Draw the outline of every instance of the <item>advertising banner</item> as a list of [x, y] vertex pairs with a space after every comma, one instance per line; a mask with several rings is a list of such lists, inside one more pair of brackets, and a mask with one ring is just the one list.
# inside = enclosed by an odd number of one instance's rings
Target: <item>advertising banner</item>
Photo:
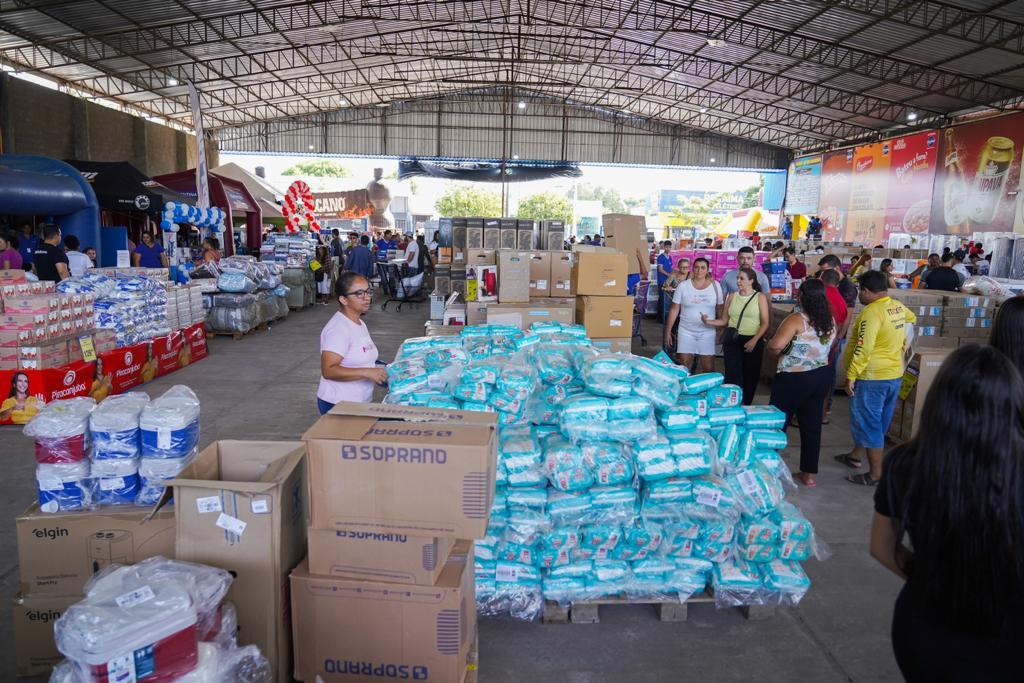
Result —
[[939, 131], [931, 130], [893, 140], [885, 221], [885, 238], [892, 233], [928, 234], [932, 196], [938, 152]]
[[338, 192], [320, 192], [314, 196], [315, 212], [318, 217], [348, 218], [353, 219], [373, 214], [373, 208], [366, 189]]
[[165, 336], [157, 337], [152, 340], [151, 351], [151, 360], [156, 361], [156, 376], [164, 376], [188, 364], [188, 359], [185, 351], [184, 336], [180, 330], [176, 330]]
[[855, 150], [851, 148], [828, 153], [824, 157], [822, 168], [820, 198], [820, 217], [823, 223], [823, 241], [844, 241], [848, 219]]
[[930, 233], [970, 235], [975, 232], [1009, 232], [1017, 224], [1024, 230], [1024, 219], [1021, 215], [1021, 159], [1024, 146], [1024, 112], [946, 128], [941, 133], [939, 160], [932, 201]]
[[0, 391], [7, 395], [0, 403], [0, 424], [26, 424], [46, 404], [56, 400], [87, 396], [92, 396], [96, 388], [94, 381], [94, 363], [78, 362], [58, 369], [30, 370], [12, 370], [0, 371]]
[[182, 331], [184, 338], [184, 344], [187, 349], [183, 358], [182, 367], [207, 356], [207, 342], [205, 328], [205, 324], [201, 322], [185, 328]]
[[795, 159], [789, 166], [784, 212], [791, 215], [800, 214], [816, 214], [819, 209], [819, 199], [821, 183], [822, 165], [822, 155], [815, 155]]
[[889, 178], [894, 140], [887, 140], [882, 142], [859, 146], [854, 149], [853, 170], [850, 194], [850, 206], [845, 238], [847, 240], [870, 247], [883, 242], [885, 237], [885, 219], [889, 185]]
[[97, 380], [103, 389], [107, 390], [109, 395], [124, 393], [130, 389], [152, 379], [156, 376], [156, 362], [149, 359], [149, 342], [144, 342], [133, 346], [123, 347], [99, 355], [96, 370]]

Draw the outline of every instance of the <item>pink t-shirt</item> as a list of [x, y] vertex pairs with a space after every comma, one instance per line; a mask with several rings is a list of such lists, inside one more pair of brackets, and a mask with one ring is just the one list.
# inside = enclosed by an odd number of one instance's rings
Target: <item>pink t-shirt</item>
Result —
[[[361, 321], [355, 323], [342, 313], [336, 312], [321, 332], [320, 343], [320, 350], [337, 354], [342, 357], [341, 367], [349, 368], [373, 368], [378, 357], [378, 351], [370, 336], [367, 326]], [[373, 397], [374, 383], [369, 380], [345, 381], [330, 380], [321, 376], [317, 393], [318, 398], [330, 403], [347, 402], [371, 402]]]

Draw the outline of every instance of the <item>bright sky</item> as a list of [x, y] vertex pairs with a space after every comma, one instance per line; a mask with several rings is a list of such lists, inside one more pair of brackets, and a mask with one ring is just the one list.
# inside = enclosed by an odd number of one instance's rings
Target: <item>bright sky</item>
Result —
[[[548, 191], [567, 193], [575, 182], [616, 188], [623, 197], [645, 198], [661, 189], [731, 192], [741, 190], [758, 183], [760, 174], [753, 172], [695, 170], [588, 165], [581, 165], [583, 172], [582, 178], [553, 179], [509, 184], [511, 205], [516, 206], [520, 198]], [[373, 168], [381, 167], [385, 176], [397, 173], [398, 161], [394, 159], [331, 156], [351, 171], [352, 176], [345, 179], [329, 180], [304, 178], [314, 191], [336, 191], [356, 189], [365, 186], [373, 177]], [[314, 156], [297, 156], [220, 153], [221, 163], [233, 162], [253, 173], [257, 165], [265, 168], [267, 181], [283, 193], [296, 178], [282, 175], [283, 171], [297, 162], [321, 158]], [[417, 213], [432, 213], [435, 202], [452, 181], [421, 177], [411, 181], [385, 180], [393, 196], [412, 196], [412, 182], [417, 188], [410, 201], [413, 211]], [[500, 192], [500, 183], [485, 183], [489, 188]]]

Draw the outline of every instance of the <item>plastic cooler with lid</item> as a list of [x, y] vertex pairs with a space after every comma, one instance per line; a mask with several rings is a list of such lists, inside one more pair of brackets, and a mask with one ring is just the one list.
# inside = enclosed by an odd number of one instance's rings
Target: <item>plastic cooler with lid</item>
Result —
[[230, 574], [223, 570], [155, 557], [134, 566], [115, 566], [94, 577], [86, 587], [86, 598], [67, 609], [54, 628], [57, 648], [72, 662], [79, 679], [97, 683], [127, 683], [138, 681], [161, 683], [173, 681], [192, 672], [199, 663], [198, 619], [200, 615], [215, 612], [231, 581]]
[[36, 470], [37, 491], [40, 508], [43, 512], [51, 513], [88, 508], [91, 503], [92, 491], [90, 465], [88, 459], [78, 462], [43, 464], [38, 464]]
[[182, 458], [188, 456], [197, 445], [199, 437], [199, 400], [190, 388], [180, 385], [176, 385], [142, 409], [140, 418], [141, 448], [143, 458]]
[[91, 461], [91, 475], [94, 483], [93, 488], [93, 502], [100, 505], [133, 505], [140, 489], [139, 464], [139, 458], [117, 458], [115, 459], [95, 459]]
[[96, 406], [96, 402], [92, 398], [80, 397], [64, 400], [58, 400], [44, 406], [29, 422], [24, 429], [24, 434], [35, 439], [35, 455], [38, 463], [49, 464], [78, 462], [86, 459], [89, 451], [89, 415]]
[[92, 456], [94, 460], [138, 457], [140, 453], [140, 416], [143, 409], [150, 401], [148, 395], [142, 392], [131, 392], [107, 398], [90, 414], [89, 423], [93, 441], [93, 451]]
[[136, 501], [137, 505], [154, 505], [160, 500], [168, 482], [173, 479], [190, 463], [196, 452], [195, 450], [182, 458], [141, 458], [139, 466], [140, 488]]

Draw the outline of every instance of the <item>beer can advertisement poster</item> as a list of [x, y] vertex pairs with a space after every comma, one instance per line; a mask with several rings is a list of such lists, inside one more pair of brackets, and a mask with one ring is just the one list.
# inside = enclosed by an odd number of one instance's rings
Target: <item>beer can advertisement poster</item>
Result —
[[1008, 232], [1014, 229], [1015, 222], [1024, 223], [1015, 215], [1019, 213], [1022, 150], [1024, 146], [1024, 114], [1013, 114], [944, 129], [940, 134], [938, 165], [932, 203], [930, 233], [970, 235], [975, 232]]
[[929, 232], [932, 198], [940, 131], [930, 130], [921, 133], [892, 140], [889, 187], [885, 221], [885, 236], [895, 233], [924, 234]]

